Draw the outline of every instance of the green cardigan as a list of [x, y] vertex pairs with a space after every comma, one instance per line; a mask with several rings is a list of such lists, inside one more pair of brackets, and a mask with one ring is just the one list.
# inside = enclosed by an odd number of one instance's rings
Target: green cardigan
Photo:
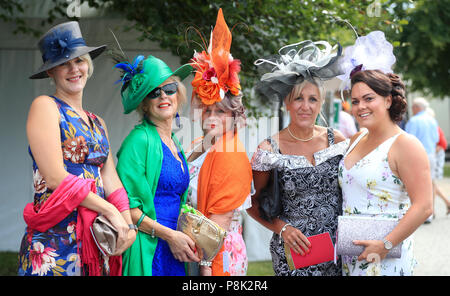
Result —
[[[138, 208], [144, 212], [150, 218], [157, 221], [154, 203], [154, 198], [158, 183], [161, 171], [163, 155], [161, 140], [155, 126], [143, 119], [143, 123], [136, 126], [125, 139], [117, 155], [118, 158], [117, 169], [118, 174], [127, 192], [130, 204], [130, 208]], [[123, 276], [152, 276], [152, 262], [158, 241], [157, 237], [153, 238], [148, 234], [138, 231], [136, 239], [132, 246], [123, 253]], [[186, 158], [180, 144], [172, 132], [172, 138], [182, 152], [182, 153], [185, 162]], [[181, 205], [186, 204], [187, 189], [182, 196], [181, 201]]]

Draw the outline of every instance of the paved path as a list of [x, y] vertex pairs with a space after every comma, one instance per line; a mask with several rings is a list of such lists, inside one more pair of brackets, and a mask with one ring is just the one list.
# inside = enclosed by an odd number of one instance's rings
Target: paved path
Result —
[[[445, 204], [440, 197], [436, 196], [435, 205], [435, 219], [429, 224], [422, 225], [414, 234], [415, 239], [414, 252], [418, 264], [415, 269], [414, 275], [419, 276], [450, 276], [450, 215], [446, 216], [446, 209]], [[442, 180], [438, 180], [437, 183], [441, 190], [445, 195], [450, 197], [450, 178], [445, 178]]]

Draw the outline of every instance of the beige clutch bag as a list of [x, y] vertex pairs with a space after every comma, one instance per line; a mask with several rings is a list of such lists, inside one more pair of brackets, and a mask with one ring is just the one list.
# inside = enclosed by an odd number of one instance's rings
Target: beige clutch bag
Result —
[[103, 216], [98, 216], [94, 221], [92, 226], [90, 228], [92, 235], [97, 246], [103, 255], [104, 256], [110, 256], [115, 253], [118, 235], [117, 231], [114, 226], [110, 223], [108, 219]]
[[189, 206], [185, 205], [182, 208], [182, 212], [178, 218], [177, 229], [190, 237], [203, 252], [203, 260], [208, 261], [212, 261], [222, 247], [224, 239], [226, 236], [226, 231], [218, 225], [218, 224], [207, 218], [200, 212]]

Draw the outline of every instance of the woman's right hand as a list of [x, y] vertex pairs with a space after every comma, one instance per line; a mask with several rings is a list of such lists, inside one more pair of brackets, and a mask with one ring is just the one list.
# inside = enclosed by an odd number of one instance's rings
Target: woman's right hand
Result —
[[181, 262], [199, 262], [200, 258], [194, 253], [195, 247], [195, 242], [188, 236], [182, 232], [174, 230], [172, 230], [170, 237], [166, 240], [175, 259]]
[[285, 243], [287, 243], [289, 247], [293, 249], [296, 253], [301, 255], [302, 256], [310, 252], [308, 247], [311, 247], [311, 244], [306, 237], [301, 231], [296, 228], [289, 225], [286, 228], [282, 233], [282, 237]]

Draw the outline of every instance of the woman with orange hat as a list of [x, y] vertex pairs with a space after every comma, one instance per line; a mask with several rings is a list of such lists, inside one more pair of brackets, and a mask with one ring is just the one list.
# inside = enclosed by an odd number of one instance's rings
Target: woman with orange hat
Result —
[[200, 261], [200, 275], [245, 275], [247, 268], [246, 248], [242, 236], [242, 227], [239, 221], [240, 211], [249, 207], [251, 199], [250, 195], [252, 176], [250, 164], [244, 147], [238, 137], [237, 130], [245, 121], [245, 109], [242, 103], [242, 96], [238, 75], [240, 68], [240, 61], [233, 58], [230, 53], [231, 41], [231, 35], [220, 8], [218, 14], [217, 21], [211, 36], [211, 43], [207, 52], [195, 53], [191, 63], [196, 71], [195, 77], [192, 83], [193, 91], [191, 108], [201, 110], [201, 124], [204, 135], [201, 142], [197, 144], [188, 158], [191, 177], [188, 200], [208, 218], [214, 221], [228, 232], [221, 250], [212, 262]]

